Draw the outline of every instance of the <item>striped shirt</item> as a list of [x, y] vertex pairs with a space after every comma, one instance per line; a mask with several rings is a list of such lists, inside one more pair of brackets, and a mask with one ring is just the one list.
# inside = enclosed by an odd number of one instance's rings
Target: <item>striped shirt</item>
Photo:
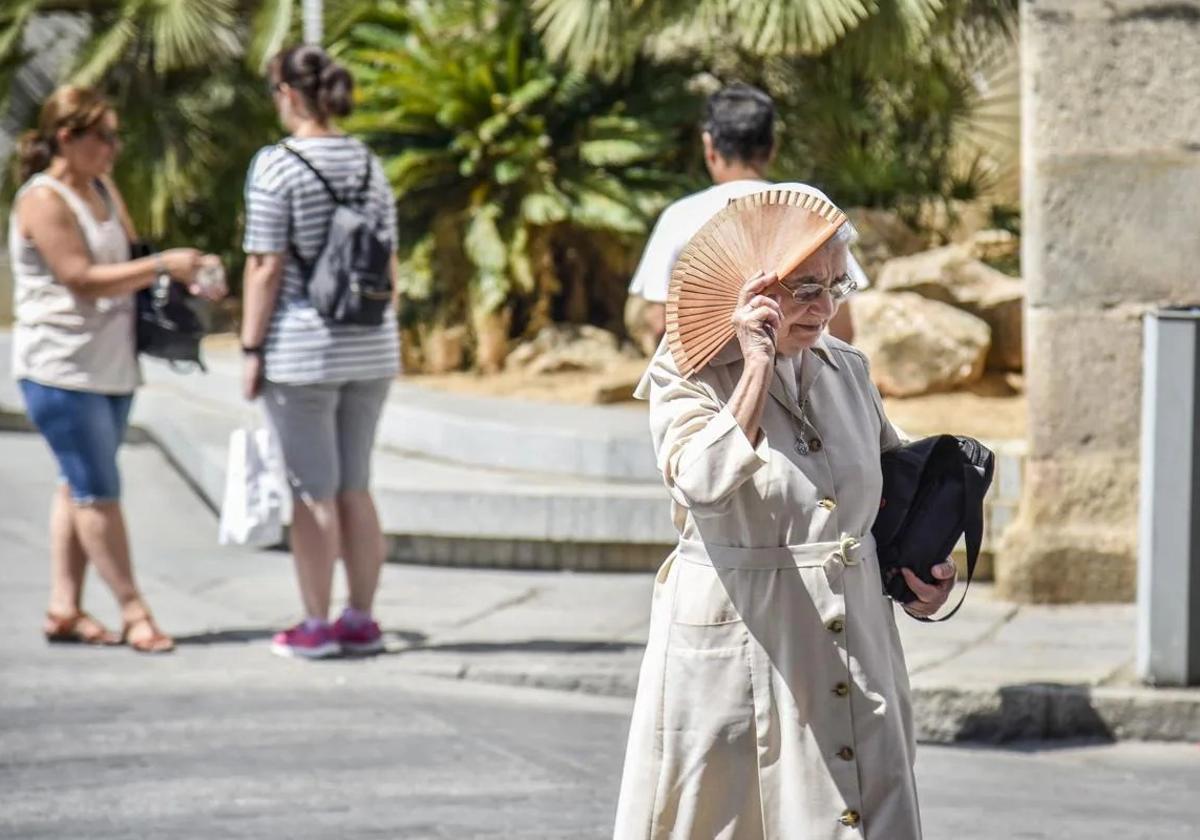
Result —
[[[243, 248], [247, 253], [286, 255], [282, 286], [275, 305], [265, 343], [265, 378], [282, 384], [308, 384], [394, 377], [399, 371], [398, 331], [394, 311], [378, 327], [329, 324], [318, 314], [306, 296], [300, 265], [291, 252], [291, 242], [305, 262], [314, 260], [322, 248], [335, 204], [318, 179], [301, 161], [281, 147], [274, 145], [262, 148], [251, 162], [246, 185], [246, 221]], [[361, 141], [345, 136], [300, 138], [290, 137], [285, 140], [317, 168], [336, 191], [347, 197], [358, 193], [368, 161], [371, 168], [363, 213], [378, 221], [381, 233], [393, 246], [397, 240], [394, 196], [379, 161]]]

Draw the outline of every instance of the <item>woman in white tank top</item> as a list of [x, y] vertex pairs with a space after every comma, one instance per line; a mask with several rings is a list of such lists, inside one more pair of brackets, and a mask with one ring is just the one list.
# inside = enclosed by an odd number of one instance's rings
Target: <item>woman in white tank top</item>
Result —
[[[89, 88], [65, 87], [54, 92], [42, 108], [39, 127], [23, 136], [18, 153], [23, 179], [10, 219], [9, 242], [15, 286], [13, 369], [25, 399], [27, 412], [55, 455], [63, 479], [51, 505], [51, 590], [44, 630], [47, 640], [107, 644], [122, 642], [141, 652], [164, 652], [173, 649], [173, 640], [159, 630], [134, 581], [121, 506], [116, 454], [126, 427], [133, 393], [141, 380], [135, 350], [135, 313], [133, 294], [164, 274], [191, 286], [197, 269], [218, 259], [189, 248], [171, 249], [153, 257], [129, 260], [133, 228], [120, 196], [109, 177], [119, 146], [116, 113], [100, 95]], [[121, 636], [110, 633], [81, 609], [81, 590], [87, 563], [93, 563], [120, 603], [123, 625]]]

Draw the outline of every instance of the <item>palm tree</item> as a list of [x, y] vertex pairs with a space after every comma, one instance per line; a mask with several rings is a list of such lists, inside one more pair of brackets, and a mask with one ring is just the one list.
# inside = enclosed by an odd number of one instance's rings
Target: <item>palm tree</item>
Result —
[[579, 72], [559, 72], [545, 59], [522, 3], [445, 0], [438, 3], [386, 4], [363, 16], [336, 48], [359, 80], [361, 102], [346, 127], [366, 135], [385, 158], [386, 169], [397, 193], [401, 220], [407, 324], [472, 321], [476, 333], [476, 362], [485, 369], [500, 364], [509, 333], [533, 332], [551, 320], [619, 320], [619, 310], [602, 306], [606, 294], [619, 302], [638, 247], [657, 212], [687, 184], [679, 174], [681, 149], [691, 149], [695, 101], [682, 90], [683, 75], [658, 67], [652, 78], [633, 67], [629, 83], [602, 83]]
[[628, 66], [650, 40], [665, 29], [672, 28], [722, 34], [721, 42], [758, 56], [816, 54], [826, 51], [859, 28], [867, 37], [870, 55], [900, 55], [917, 39], [930, 31], [945, 0], [531, 0], [549, 55], [576, 68], [615, 71]]
[[[606, 66], [619, 72], [622, 62], [643, 54], [656, 61], [690, 62], [724, 81], [739, 79], [764, 87], [777, 101], [782, 124], [775, 174], [785, 180], [804, 179], [820, 185], [847, 205], [881, 206], [897, 210], [910, 222], [928, 219], [930, 206], [948, 210], [964, 199], [1010, 200], [1017, 170], [1018, 130], [1015, 47], [1018, 0], [938, 0], [931, 2], [832, 0], [766, 3], [775, 11], [767, 15], [758, 1], [706, 0], [687, 6], [667, 0], [617, 1], [576, 6], [569, 0], [531, 0], [542, 12], [537, 21], [568, 66]], [[626, 33], [625, 52], [611, 53], [601, 35], [615, 27]], [[851, 28], [837, 22], [856, 17], [855, 9], [866, 10]], [[625, 14], [633, 14], [644, 26], [627, 25]]]
[[[269, 24], [285, 3], [257, 3], [234, 0], [117, 0], [103, 1], [19, 0], [0, 11], [0, 72], [13, 72], [29, 58], [22, 50], [25, 30], [39, 14], [70, 12], [84, 22], [89, 33], [63, 69], [59, 81], [98, 86], [107, 93], [119, 113], [124, 148], [115, 173], [142, 235], [171, 244], [191, 244], [232, 257], [237, 254], [238, 211], [246, 165], [255, 150], [270, 139], [276, 122], [255, 66], [271, 45]], [[256, 19], [256, 30], [246, 23]]]

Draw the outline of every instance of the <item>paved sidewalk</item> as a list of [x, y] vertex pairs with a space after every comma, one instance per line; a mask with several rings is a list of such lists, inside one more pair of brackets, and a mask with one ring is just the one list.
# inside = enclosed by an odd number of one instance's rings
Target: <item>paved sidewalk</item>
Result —
[[[935, 742], [1090, 736], [1160, 740], [1200, 740], [1200, 690], [1151, 690], [1132, 683], [1134, 609], [1128, 605], [1022, 607], [996, 600], [987, 586], [974, 586], [960, 615], [944, 625], [924, 625], [901, 616], [899, 623], [909, 659], [920, 738]], [[411, 675], [540, 687], [627, 698], [634, 692], [646, 626], [652, 580], [650, 575], [460, 569], [390, 564], [385, 568], [377, 611], [388, 632], [388, 652], [371, 665], [376, 677]], [[169, 504], [173, 517], [162, 521], [140, 514], [131, 524], [138, 566], [155, 609], [167, 627], [181, 636], [181, 651], [167, 667], [186, 686], [189, 658], [230, 645], [259, 645], [265, 659], [270, 632], [296, 618], [297, 598], [288, 554], [227, 549], [215, 546], [216, 520], [154, 446], [143, 444], [126, 447], [123, 463], [130, 511], [148, 511]], [[48, 453], [29, 434], [0, 432], [0, 487], [19, 501], [26, 514], [0, 518], [0, 546], [15, 540], [42, 545], [45, 502], [53, 470]], [[26, 634], [36, 625], [44, 599], [44, 569], [0, 563], [0, 590], [7, 594], [0, 616], [0, 632]], [[6, 682], [19, 684], [24, 658], [3, 661]], [[92, 597], [98, 615], [116, 621], [104, 598]]]

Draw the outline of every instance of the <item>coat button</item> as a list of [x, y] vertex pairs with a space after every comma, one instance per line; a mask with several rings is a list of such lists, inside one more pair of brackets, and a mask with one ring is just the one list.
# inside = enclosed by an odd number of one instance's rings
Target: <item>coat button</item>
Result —
[[812, 438], [809, 442], [809, 447], [812, 452], [816, 453], [820, 452], [823, 448], [823, 444], [820, 438]]
[[860, 816], [858, 812], [851, 809], [847, 809], [842, 814], [839, 821], [844, 825], [854, 827], [858, 825], [860, 821]]
[[846, 697], [849, 693], [849, 687], [847, 683], [841, 682], [834, 687], [833, 692], [840, 697]]
[[835, 501], [830, 498], [823, 498], [817, 502], [818, 507], [820, 507], [828, 511], [834, 510], [837, 506]]
[[839, 750], [837, 754], [840, 759], [847, 761], [851, 761], [854, 757], [855, 754], [853, 749], [849, 746], [845, 746]]
[[844, 629], [844, 621], [840, 619], [834, 619], [827, 625], [829, 630], [834, 633], [841, 633]]

